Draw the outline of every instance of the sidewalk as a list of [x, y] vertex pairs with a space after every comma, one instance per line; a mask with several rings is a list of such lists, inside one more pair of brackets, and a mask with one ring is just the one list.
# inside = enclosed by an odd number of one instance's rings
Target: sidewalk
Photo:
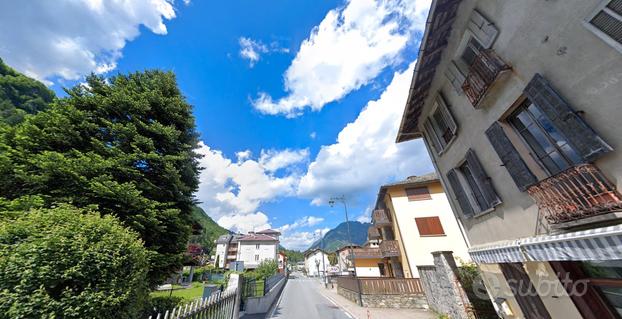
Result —
[[356, 319], [433, 319], [437, 318], [433, 312], [420, 309], [403, 309], [381, 308], [365, 308], [361, 307], [337, 293], [336, 285], [332, 290], [330, 284], [326, 290], [320, 282], [316, 282], [317, 289], [320, 293], [339, 306], [344, 309]]

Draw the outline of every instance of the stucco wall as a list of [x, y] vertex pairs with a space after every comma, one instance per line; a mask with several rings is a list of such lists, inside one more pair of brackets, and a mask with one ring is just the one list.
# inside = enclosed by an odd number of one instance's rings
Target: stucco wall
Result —
[[[317, 251], [312, 254], [305, 257], [305, 266], [308, 276], [317, 276], [323, 273], [324, 266], [327, 268], [330, 266], [330, 263], [327, 255], [319, 251]], [[318, 268], [316, 265], [316, 260], [319, 261], [319, 274], [318, 272]], [[324, 264], [322, 262], [322, 258], [323, 260]]]
[[377, 263], [382, 263], [381, 259], [358, 259], [358, 257], [355, 261], [356, 265], [357, 276], [364, 277], [380, 277], [380, 270]]
[[[243, 261], [245, 268], [251, 268], [255, 267], [265, 260], [276, 260], [277, 251], [276, 248], [276, 244], [273, 242], [251, 241], [244, 241], [239, 243], [238, 253], [237, 258], [238, 261]], [[256, 255], [259, 255], [259, 261], [254, 260]], [[260, 245], [258, 250], [256, 245]]]
[[[621, 102], [622, 98], [622, 54], [596, 36], [583, 25], [583, 21], [600, 2], [599, 0], [529, 1], [483, 1], [466, 0], [461, 4], [449, 41], [431, 87], [423, 114], [429, 113], [431, 102], [438, 91], [442, 91], [459, 126], [457, 138], [442, 156], [434, 158], [443, 178], [447, 171], [457, 165], [470, 147], [475, 150], [503, 203], [490, 213], [481, 216], [463, 220], [471, 244], [475, 245], [495, 241], [535, 235], [537, 210], [533, 201], [527, 194], [518, 189], [483, 132], [503, 115], [521, 95], [525, 86], [536, 72], [542, 74], [570, 104], [574, 109], [584, 111], [583, 118], [615, 149], [622, 148], [622, 126], [618, 125], [622, 114]], [[500, 30], [493, 47], [499, 56], [512, 66], [512, 71], [493, 88], [481, 109], [474, 109], [464, 94], [459, 95], [444, 76], [448, 63], [455, 54], [474, 6]], [[619, 187], [622, 180], [622, 159], [619, 151], [611, 153], [595, 162], [609, 179]]]
[[225, 265], [226, 259], [226, 255], [227, 245], [225, 244], [217, 244], [216, 247], [216, 256], [218, 256], [218, 266], [219, 268], [223, 268]]
[[[431, 253], [435, 251], [453, 251], [455, 258], [468, 262], [470, 258], [466, 244], [447, 198], [440, 184], [436, 182], [427, 185], [432, 199], [428, 200], [409, 201], [404, 187], [392, 187], [388, 191], [395, 214], [400, 235], [410, 266], [410, 270], [414, 279], [419, 277], [416, 266], [433, 265], [434, 261]], [[445, 236], [421, 236], [414, 219], [418, 217], [431, 217], [438, 216], [445, 232]]]

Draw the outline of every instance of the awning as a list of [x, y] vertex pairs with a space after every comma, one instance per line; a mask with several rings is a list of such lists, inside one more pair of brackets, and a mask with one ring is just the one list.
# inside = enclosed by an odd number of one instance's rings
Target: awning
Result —
[[523, 255], [520, 250], [519, 240], [514, 240], [510, 241], [503, 241], [490, 244], [473, 247], [469, 250], [470, 255], [473, 261], [477, 263], [500, 263], [519, 262], [524, 261]]
[[504, 241], [473, 247], [469, 250], [472, 259], [477, 263], [500, 263], [534, 261], [560, 261], [583, 260], [611, 260], [622, 259], [622, 225], [611, 226], [555, 235], [546, 235], [509, 241]]

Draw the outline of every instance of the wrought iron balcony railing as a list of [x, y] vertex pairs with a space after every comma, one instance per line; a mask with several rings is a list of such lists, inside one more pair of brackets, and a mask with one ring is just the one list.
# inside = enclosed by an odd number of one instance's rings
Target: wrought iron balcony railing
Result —
[[469, 68], [469, 72], [462, 86], [462, 89], [473, 106], [477, 108], [491, 86], [497, 79], [502, 72], [510, 69], [510, 66], [503, 61], [492, 49], [487, 49], [480, 52], [473, 63]]
[[379, 244], [379, 248], [381, 253], [383, 257], [398, 257], [400, 254], [399, 246], [397, 241], [395, 240], [384, 240]]
[[528, 188], [528, 193], [536, 202], [540, 210], [544, 211], [546, 220], [552, 224], [556, 224], [590, 217], [617, 210], [622, 209], [622, 197], [611, 182], [603, 175], [597, 167], [591, 164], [581, 164], [550, 177]]
[[372, 226], [368, 228], [368, 238], [371, 239], [377, 239], [381, 237], [381, 236], [380, 232], [378, 228], [374, 226]]
[[391, 225], [391, 221], [387, 212], [385, 209], [377, 209], [379, 210], [374, 210], [372, 214], [372, 218], [374, 225], [379, 226], [386, 226]]

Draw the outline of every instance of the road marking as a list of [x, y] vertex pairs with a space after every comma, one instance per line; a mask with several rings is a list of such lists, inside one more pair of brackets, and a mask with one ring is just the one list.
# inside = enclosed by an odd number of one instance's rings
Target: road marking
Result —
[[331, 298], [321, 293], [319, 294], [328, 300], [334, 305], [340, 309], [346, 316], [352, 319], [356, 319], [356, 317], [348, 312], [345, 308], [341, 306]]

